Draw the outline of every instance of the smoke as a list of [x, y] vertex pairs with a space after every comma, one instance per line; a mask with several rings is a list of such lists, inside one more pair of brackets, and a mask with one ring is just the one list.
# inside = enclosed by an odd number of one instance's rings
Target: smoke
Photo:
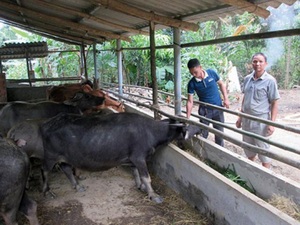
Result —
[[[270, 7], [267, 9], [270, 11], [270, 15], [267, 19], [262, 21], [262, 24], [267, 24], [269, 28], [269, 31], [273, 31], [284, 30], [293, 28], [295, 20], [295, 16], [294, 7], [295, 4], [299, 4], [299, 0], [293, 5], [289, 6], [285, 4], [281, 4], [277, 9]], [[266, 49], [264, 53], [267, 55], [268, 59], [268, 65], [267, 69], [268, 69], [277, 62], [284, 52], [284, 44], [281, 38], [270, 38], [270, 39], [266, 39]]]

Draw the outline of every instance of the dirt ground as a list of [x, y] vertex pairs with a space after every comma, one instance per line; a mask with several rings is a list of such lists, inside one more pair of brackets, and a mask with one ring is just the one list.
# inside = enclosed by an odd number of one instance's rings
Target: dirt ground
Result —
[[[79, 182], [88, 189], [84, 192], [77, 192], [71, 188], [71, 186], [65, 175], [60, 170], [54, 170], [50, 175], [50, 186], [52, 190], [56, 195], [56, 199], [49, 196], [44, 197], [41, 192], [41, 178], [38, 166], [34, 170], [34, 175], [30, 183], [29, 195], [38, 202], [38, 217], [41, 225], [116, 225], [164, 225], [205, 224], [212, 225], [210, 218], [206, 218], [195, 209], [182, 200], [179, 195], [170, 189], [158, 178], [152, 175], [152, 182], [154, 190], [164, 198], [163, 204], [155, 204], [148, 199], [146, 194], [136, 188], [132, 174], [129, 168], [123, 167], [114, 168], [110, 170], [101, 172], [83, 172], [86, 179]], [[280, 91], [281, 97], [279, 108], [278, 121], [291, 126], [300, 127], [300, 88], [287, 91]], [[300, 172], [295, 168], [279, 162], [274, 161], [272, 165], [272, 170], [276, 173], [285, 176], [300, 183]], [[276, 129], [276, 138], [293, 143], [299, 144], [300, 134], [292, 134]], [[240, 106], [240, 95], [231, 95], [231, 110], [237, 110]], [[226, 141], [226, 148], [239, 154], [243, 155], [243, 150]], [[226, 123], [233, 125], [237, 118], [231, 115], [226, 115]], [[21, 215], [19, 217], [20, 224], [29, 225], [28, 221]]]
[[[87, 188], [85, 192], [76, 192], [71, 186], [65, 175], [61, 171], [54, 169], [50, 175], [50, 187], [57, 197], [53, 198], [50, 194], [44, 197], [41, 192], [41, 179], [38, 164], [34, 170], [34, 176], [30, 182], [30, 188], [27, 192], [38, 204], [38, 217], [41, 225], [111, 225], [126, 225], [151, 224], [155, 225], [184, 224], [210, 224], [207, 219], [196, 210], [181, 199], [180, 196], [167, 187], [160, 179], [152, 175], [152, 182], [154, 190], [164, 198], [163, 204], [157, 204], [149, 200], [146, 193], [142, 192], [136, 188], [131, 169], [127, 167], [119, 167], [100, 172], [83, 172], [84, 179], [79, 182]], [[24, 216], [20, 215], [21, 224], [28, 225], [28, 221]]]

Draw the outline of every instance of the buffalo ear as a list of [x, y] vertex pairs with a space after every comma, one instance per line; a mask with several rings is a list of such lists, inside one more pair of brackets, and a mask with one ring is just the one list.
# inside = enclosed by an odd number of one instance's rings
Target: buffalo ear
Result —
[[63, 103], [67, 105], [75, 105], [74, 103], [78, 101], [83, 98], [84, 93], [80, 92], [76, 92], [72, 98], [64, 101]]
[[20, 147], [25, 146], [27, 144], [26, 140], [22, 139], [18, 139], [17, 141], [16, 139], [16, 145]]
[[73, 102], [69, 100], [67, 100], [63, 101], [64, 104], [69, 105], [74, 105], [74, 103]]
[[72, 96], [74, 97], [69, 100], [71, 101], [77, 101], [83, 98], [84, 94], [83, 92], [76, 92], [74, 96]]

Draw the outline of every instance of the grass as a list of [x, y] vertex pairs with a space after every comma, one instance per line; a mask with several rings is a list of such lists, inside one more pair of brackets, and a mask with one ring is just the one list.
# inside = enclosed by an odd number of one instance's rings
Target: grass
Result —
[[245, 189], [254, 194], [256, 194], [256, 192], [253, 186], [251, 184], [251, 188], [249, 185], [248, 187], [248, 182], [244, 180], [236, 173], [234, 165], [232, 163], [232, 167], [233, 169], [230, 168], [230, 166], [229, 164], [227, 168], [222, 168], [217, 165], [216, 163], [212, 162], [211, 161], [206, 159], [207, 160], [204, 160], [205, 163], [218, 172], [222, 174], [222, 175], [236, 183]]

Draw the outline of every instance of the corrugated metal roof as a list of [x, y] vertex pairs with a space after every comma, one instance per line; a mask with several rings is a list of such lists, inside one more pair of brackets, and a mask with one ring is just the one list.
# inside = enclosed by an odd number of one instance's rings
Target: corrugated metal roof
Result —
[[0, 49], [0, 58], [1, 60], [6, 59], [11, 59], [32, 58], [37, 58], [44, 57], [48, 55], [48, 47], [46, 42], [32, 42], [30, 43], [12, 43], [6, 44], [2, 47]]
[[165, 0], [163, 1], [157, 0], [58, 0], [0, 0], [0, 19], [8, 24], [55, 39], [76, 44], [90, 44], [94, 42], [101, 42], [114, 39], [129, 40], [129, 37], [136, 34], [143, 34], [148, 35], [148, 31], [149, 21], [153, 21], [161, 27], [169, 26], [187, 30], [195, 30], [199, 28], [196, 22], [202, 22], [210, 20], [216, 20], [225, 16], [244, 13], [245, 11], [252, 12], [260, 16], [265, 17], [269, 15], [266, 9], [268, 6], [277, 7], [282, 3], [293, 4], [297, 0], [189, 0]]

